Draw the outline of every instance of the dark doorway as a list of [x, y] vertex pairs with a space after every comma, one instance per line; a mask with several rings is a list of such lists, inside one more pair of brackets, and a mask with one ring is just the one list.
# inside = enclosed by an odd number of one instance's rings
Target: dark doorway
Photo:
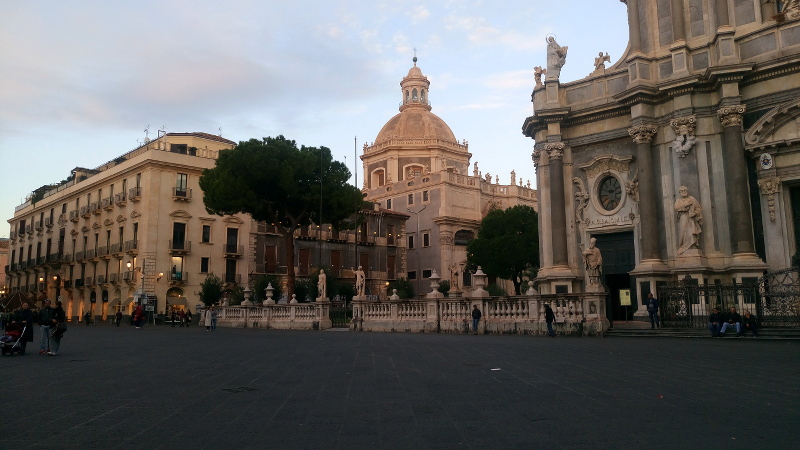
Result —
[[[634, 238], [633, 231], [625, 232], [593, 235], [596, 239], [596, 247], [600, 249], [603, 260], [602, 265], [602, 280], [608, 291], [606, 306], [606, 313], [609, 321], [619, 321], [630, 320], [637, 307], [637, 300], [636, 291], [632, 283], [632, 279], [628, 273], [635, 268], [635, 259]], [[619, 293], [621, 289], [631, 289], [631, 306], [626, 308], [620, 304], [620, 297]]]

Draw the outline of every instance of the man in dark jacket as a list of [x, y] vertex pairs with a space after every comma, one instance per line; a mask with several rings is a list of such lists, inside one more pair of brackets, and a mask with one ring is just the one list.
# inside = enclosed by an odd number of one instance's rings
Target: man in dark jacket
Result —
[[660, 328], [660, 324], [658, 312], [659, 308], [659, 301], [654, 297], [652, 293], [648, 293], [648, 298], [646, 307], [648, 312], [651, 324], [651, 328]]
[[554, 313], [549, 304], [545, 304], [545, 319], [549, 337], [555, 337], [555, 333], [553, 329], [553, 323], [555, 319]]
[[478, 326], [479, 321], [482, 315], [481, 311], [479, 310], [477, 305], [474, 305], [472, 312], [472, 322], [473, 334], [475, 335], [477, 334]]
[[33, 318], [34, 316], [27, 303], [22, 303], [20, 309], [16, 311], [12, 322], [26, 328], [19, 341], [20, 350], [19, 354], [24, 355], [26, 350], [27, 342], [32, 342], [34, 334], [33, 331]]
[[709, 323], [708, 325], [711, 332], [712, 337], [716, 337], [720, 336], [720, 331], [722, 326], [723, 318], [718, 308], [713, 308], [712, 312], [709, 316]]
[[39, 312], [39, 322], [41, 335], [40, 340], [40, 349], [39, 354], [45, 354], [50, 351], [49, 344], [51, 326], [54, 324], [54, 313], [49, 299], [45, 299], [43, 307]]
[[720, 336], [724, 336], [724, 335], [728, 327], [735, 327], [737, 333], [736, 334], [737, 337], [742, 335], [741, 330], [741, 317], [737, 312], [735, 307], [730, 307], [729, 313], [726, 315], [725, 320], [720, 331]]
[[742, 317], [742, 337], [748, 330], [753, 333], [753, 337], [758, 337], [757, 326], [757, 321], [755, 316], [751, 314], [750, 310], [744, 310], [744, 317]]

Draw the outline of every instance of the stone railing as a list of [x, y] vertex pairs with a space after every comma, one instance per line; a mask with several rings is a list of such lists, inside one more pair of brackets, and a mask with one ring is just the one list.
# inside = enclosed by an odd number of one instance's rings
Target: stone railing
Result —
[[[558, 335], [602, 335], [609, 325], [605, 315], [605, 293], [584, 293], [584, 294], [540, 295], [488, 298], [436, 298], [406, 301], [352, 301], [353, 319], [350, 326], [351, 330], [379, 332], [434, 332], [461, 333], [470, 331], [472, 309], [475, 304], [482, 311], [482, 317], [479, 326], [479, 333], [546, 335], [545, 305], [550, 305], [555, 315], [554, 327]], [[221, 327], [308, 330], [332, 328], [330, 317], [330, 302], [315, 302], [285, 305], [219, 307], [217, 325]], [[200, 314], [200, 325], [203, 325], [203, 310]]]
[[[331, 328], [330, 311], [330, 302], [320, 302], [318, 303], [307, 303], [260, 306], [236, 306], [218, 307], [217, 326], [223, 327], [307, 330]], [[203, 326], [205, 309], [200, 309], [200, 325]]]
[[354, 301], [351, 329], [362, 331], [389, 332], [395, 331], [414, 332], [467, 332], [471, 326], [471, 312], [476, 304], [483, 314], [478, 328], [480, 333], [525, 334], [546, 334], [545, 305], [550, 305], [555, 315], [555, 328], [558, 334], [575, 335], [601, 335], [609, 326], [605, 313], [605, 295], [594, 293], [559, 295], [539, 295], [499, 298], [443, 298], [405, 301], [367, 302]]

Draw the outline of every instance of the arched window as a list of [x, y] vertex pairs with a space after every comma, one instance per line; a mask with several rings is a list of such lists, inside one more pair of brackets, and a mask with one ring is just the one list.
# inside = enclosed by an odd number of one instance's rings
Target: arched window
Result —
[[417, 101], [418, 99], [418, 93], [416, 88], [415, 87], [412, 91], [412, 99], [413, 101]]
[[475, 237], [475, 232], [468, 230], [458, 230], [454, 236], [454, 245], [467, 245], [469, 241], [473, 240]]
[[385, 172], [383, 169], [379, 169], [372, 172], [371, 187], [373, 188], [382, 186], [386, 183], [385, 178]]
[[421, 91], [421, 100], [424, 104], [425, 102], [425, 91], [423, 88]]
[[405, 100], [406, 104], [410, 99], [410, 96], [409, 91], [406, 90], [405, 95]]

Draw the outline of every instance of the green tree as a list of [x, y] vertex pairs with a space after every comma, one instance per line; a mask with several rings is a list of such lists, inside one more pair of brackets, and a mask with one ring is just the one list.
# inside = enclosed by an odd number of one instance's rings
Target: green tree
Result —
[[240, 142], [234, 149], [220, 151], [215, 168], [204, 170], [199, 182], [203, 191], [205, 208], [210, 213], [220, 215], [248, 213], [256, 220], [274, 224], [285, 240], [287, 271], [288, 296], [294, 293], [295, 283], [294, 233], [297, 228], [323, 222], [337, 224], [356, 212], [362, 200], [362, 195], [357, 188], [347, 183], [351, 173], [344, 164], [333, 160], [329, 149], [325, 147], [298, 147], [295, 141], [279, 136]]
[[450, 285], [450, 281], [448, 280], [441, 280], [439, 284], [437, 291], [443, 294], [445, 298], [446, 297], [449, 297]]
[[397, 295], [402, 299], [412, 299], [415, 295], [414, 287], [412, 282], [405, 278], [401, 278], [396, 280], [391, 281], [387, 289], [388, 295], [392, 295], [393, 289], [397, 289]]
[[205, 280], [201, 284], [201, 291], [198, 293], [200, 300], [204, 305], [209, 306], [217, 302], [221, 298], [223, 290], [223, 284], [220, 278], [212, 273], [207, 276]]
[[516, 295], [520, 295], [520, 288], [525, 271], [539, 265], [538, 218], [533, 208], [525, 205], [518, 205], [504, 210], [493, 210], [482, 220], [477, 239], [470, 241], [467, 246], [468, 260], [471, 266], [481, 266], [484, 272], [489, 275], [511, 280], [514, 285]]

